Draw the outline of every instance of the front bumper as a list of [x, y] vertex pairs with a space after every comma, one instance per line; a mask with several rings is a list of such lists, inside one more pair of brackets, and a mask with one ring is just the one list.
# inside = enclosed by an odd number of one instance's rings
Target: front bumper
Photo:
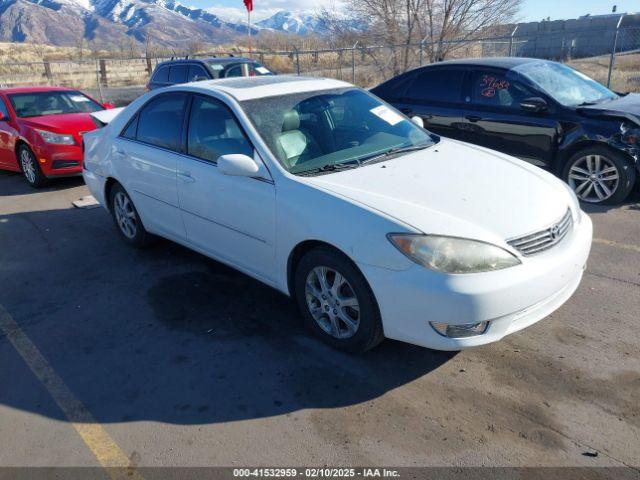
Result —
[[[417, 265], [403, 271], [395, 271], [363, 264], [358, 264], [372, 287], [380, 308], [385, 336], [417, 345], [440, 350], [459, 350], [498, 341], [505, 336], [527, 327], [549, 315], [570, 298], [580, 283], [590, 250], [592, 237], [592, 222], [586, 214], [579, 212], [580, 220], [574, 223], [574, 228], [559, 244], [541, 254], [529, 257], [521, 257], [522, 265], [498, 271], [476, 274], [454, 275], [441, 274]], [[452, 324], [476, 323], [483, 321], [491, 322], [484, 334], [466, 338], [448, 338], [438, 334], [428, 322], [440, 322]]]
[[77, 145], [56, 145], [48, 144], [43, 147], [34, 148], [34, 152], [44, 175], [50, 178], [78, 175], [82, 173], [83, 154], [81, 146]]

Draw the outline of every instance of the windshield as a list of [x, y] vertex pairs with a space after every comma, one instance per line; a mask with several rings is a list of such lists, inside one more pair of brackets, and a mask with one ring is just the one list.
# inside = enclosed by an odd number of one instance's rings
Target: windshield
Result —
[[8, 95], [15, 112], [18, 117], [32, 117], [50, 115], [75, 113], [92, 112], [104, 110], [103, 106], [81, 93], [76, 91], [51, 91], [47, 92], [36, 92], [13, 94]]
[[347, 88], [334, 90], [318, 91], [242, 101], [242, 105], [250, 119], [273, 153], [287, 170], [293, 173], [300, 173], [347, 164], [359, 164], [367, 159], [398, 149], [432, 145], [434, 141], [428, 133], [370, 94], [358, 88]]
[[598, 103], [619, 98], [616, 94], [594, 80], [571, 68], [561, 64], [550, 62], [531, 62], [516, 67], [512, 70], [527, 78], [558, 102], [565, 106], [574, 106]]

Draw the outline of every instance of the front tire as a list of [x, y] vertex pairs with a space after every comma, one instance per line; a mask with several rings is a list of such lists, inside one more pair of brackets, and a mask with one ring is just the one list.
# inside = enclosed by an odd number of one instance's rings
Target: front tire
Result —
[[25, 145], [20, 145], [17, 150], [19, 164], [25, 181], [32, 187], [38, 189], [47, 185], [48, 180], [43, 173], [37, 161], [36, 157], [29, 147]]
[[142, 223], [135, 207], [130, 197], [121, 185], [117, 184], [111, 189], [110, 196], [110, 209], [112, 217], [121, 238], [128, 244], [138, 248], [146, 247], [151, 241], [151, 235], [147, 232]]
[[622, 203], [627, 197], [633, 188], [636, 178], [635, 166], [621, 153], [604, 147], [594, 146], [582, 150], [573, 155], [566, 164], [563, 173], [563, 178], [575, 192], [580, 201], [593, 204], [612, 205]]
[[364, 352], [378, 345], [384, 338], [378, 306], [372, 291], [363, 275], [347, 257], [326, 247], [318, 247], [305, 254], [296, 267], [294, 281], [296, 302], [307, 326], [313, 333], [326, 343], [337, 349], [354, 353]]

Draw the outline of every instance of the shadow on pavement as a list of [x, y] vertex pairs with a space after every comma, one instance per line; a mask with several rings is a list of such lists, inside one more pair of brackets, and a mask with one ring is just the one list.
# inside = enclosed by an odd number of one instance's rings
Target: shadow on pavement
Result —
[[[307, 334], [290, 299], [236, 271], [172, 243], [160, 240], [148, 250], [134, 250], [120, 242], [105, 211], [69, 209], [40, 212], [0, 216], [0, 285], [0, 301], [99, 423], [149, 420], [179, 424], [216, 423], [294, 413], [300, 409], [341, 407], [365, 402], [423, 376], [447, 362], [453, 355], [390, 341], [359, 357], [338, 353]], [[0, 385], [12, 385], [12, 389], [0, 388], [0, 404], [64, 420], [58, 409], [41, 407], [33, 390], [42, 387], [32, 382], [14, 382], [12, 375], [26, 370], [7, 339], [0, 335]]]
[[80, 176], [66, 177], [51, 179], [49, 184], [45, 187], [40, 189], [36, 189], [29, 186], [23, 178], [21, 173], [14, 172], [0, 171], [0, 180], [1, 184], [0, 193], [0, 197], [4, 197], [22, 195], [27, 195], [36, 193], [53, 192], [80, 186], [84, 184], [84, 179]]

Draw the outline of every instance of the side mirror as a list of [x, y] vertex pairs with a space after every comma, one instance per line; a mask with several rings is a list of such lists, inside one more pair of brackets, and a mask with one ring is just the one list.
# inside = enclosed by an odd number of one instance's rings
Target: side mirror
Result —
[[217, 160], [217, 165], [220, 172], [225, 175], [251, 177], [255, 176], [259, 171], [259, 167], [254, 159], [244, 154], [227, 154], [220, 156]]
[[418, 126], [422, 128], [424, 128], [424, 123], [422, 118], [418, 116], [413, 116], [412, 118], [411, 116], [411, 121]]
[[524, 100], [519, 104], [522, 110], [529, 112], [539, 113], [547, 110], [548, 106], [547, 102], [543, 98], [537, 97], [532, 97]]

